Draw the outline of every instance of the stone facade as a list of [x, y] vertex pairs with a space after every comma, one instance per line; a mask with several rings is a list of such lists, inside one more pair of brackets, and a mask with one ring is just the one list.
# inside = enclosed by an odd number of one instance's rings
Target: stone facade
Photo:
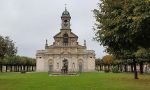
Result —
[[66, 8], [65, 10], [62, 14], [61, 20], [62, 20], [61, 28], [59, 33], [54, 36], [54, 41], [52, 45], [48, 45], [47, 40], [46, 39], [45, 50], [38, 50], [36, 54], [36, 71], [39, 72], [46, 72], [50, 71], [57, 72], [61, 72], [61, 71], [64, 66], [68, 66], [67, 67], [68, 72], [76, 72], [80, 71], [87, 72], [95, 71], [95, 52], [92, 50], [87, 50], [86, 45], [86, 41], [84, 41], [84, 45], [79, 45], [78, 41], [77, 43], [78, 37], [78, 36], [73, 33], [70, 28], [70, 22], [71, 18], [69, 13]]

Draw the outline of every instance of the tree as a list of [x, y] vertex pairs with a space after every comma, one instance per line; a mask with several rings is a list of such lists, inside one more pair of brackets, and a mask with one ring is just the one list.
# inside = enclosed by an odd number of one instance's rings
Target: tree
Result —
[[4, 37], [0, 36], [0, 70], [2, 73], [2, 64], [4, 63], [4, 59], [3, 61], [4, 57], [8, 56], [12, 56], [16, 54], [17, 52], [17, 47], [16, 49], [15, 45], [12, 40], [8, 37]]
[[96, 70], [101, 71], [102, 71], [103, 63], [102, 59], [100, 58], [96, 58], [98, 59], [95, 59]]
[[110, 70], [110, 65], [114, 64], [113, 63], [113, 56], [109, 55], [105, 55], [102, 59], [104, 64], [108, 66], [108, 70]]
[[113, 62], [113, 56], [109, 55], [105, 55], [103, 58], [103, 62], [106, 64], [112, 64]]
[[14, 72], [27, 71], [34, 71], [34, 67], [36, 62], [37, 61], [33, 58], [22, 56], [15, 55], [13, 56], [7, 56], [2, 60], [4, 61], [3, 65], [6, 66], [6, 73], [8, 69], [9, 70], [11, 71], [9, 72], [16, 71]]
[[150, 58], [150, 48], [146, 50], [145, 48], [138, 47], [140, 48], [136, 51], [138, 52], [135, 52], [135, 56], [139, 59], [140, 71], [141, 74], [143, 74], [143, 64], [144, 62], [148, 62]]
[[14, 42], [8, 37], [4, 37], [0, 36], [0, 58], [4, 58], [6, 56], [12, 56], [16, 54], [17, 52], [17, 48], [15, 46]]
[[150, 9], [149, 4], [150, 2], [147, 0], [101, 0], [101, 3], [99, 3], [99, 9], [95, 9], [94, 12], [95, 17], [97, 22], [96, 24], [96, 28], [94, 28], [95, 32], [95, 40], [101, 43], [101, 45], [105, 46], [106, 48], [106, 52], [115, 56], [118, 58], [122, 58], [122, 60], [126, 59], [130, 59], [133, 60], [134, 66], [134, 71], [135, 79], [138, 79], [136, 67], [136, 60], [135, 51], [136, 53], [139, 47], [146, 48], [144, 49], [150, 48], [150, 25], [149, 27], [150, 19]]

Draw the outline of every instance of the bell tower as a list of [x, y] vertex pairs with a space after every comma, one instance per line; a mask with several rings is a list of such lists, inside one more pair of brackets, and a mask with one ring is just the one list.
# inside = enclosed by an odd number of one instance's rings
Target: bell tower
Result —
[[70, 25], [71, 27], [70, 23], [71, 17], [69, 11], [68, 13], [66, 6], [65, 9], [62, 14], [61, 19], [61, 28], [59, 33], [54, 36], [54, 41], [55, 39], [54, 45], [62, 47], [62, 46], [66, 46], [64, 47], [68, 46], [66, 47], [74, 46], [78, 45], [77, 39], [78, 41], [78, 36], [71, 31], [71, 29]]
[[61, 27], [62, 30], [70, 30], [70, 21], [71, 17], [69, 12], [68, 12], [66, 7], [65, 6], [65, 10], [62, 14], [61, 19], [62, 20]]

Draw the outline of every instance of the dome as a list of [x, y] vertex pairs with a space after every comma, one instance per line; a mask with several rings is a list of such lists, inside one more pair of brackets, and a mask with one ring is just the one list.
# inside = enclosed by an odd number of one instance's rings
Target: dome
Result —
[[62, 16], [70, 16], [70, 14], [67, 10], [66, 8], [65, 10], [62, 14]]

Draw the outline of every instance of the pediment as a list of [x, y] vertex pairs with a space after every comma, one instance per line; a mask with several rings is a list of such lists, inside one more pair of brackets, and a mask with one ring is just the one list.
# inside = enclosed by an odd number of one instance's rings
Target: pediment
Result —
[[[65, 33], [61, 32], [57, 33], [54, 37], [55, 38], [62, 38]], [[78, 36], [72, 32], [71, 31], [68, 35], [69, 37], [78, 38]]]

